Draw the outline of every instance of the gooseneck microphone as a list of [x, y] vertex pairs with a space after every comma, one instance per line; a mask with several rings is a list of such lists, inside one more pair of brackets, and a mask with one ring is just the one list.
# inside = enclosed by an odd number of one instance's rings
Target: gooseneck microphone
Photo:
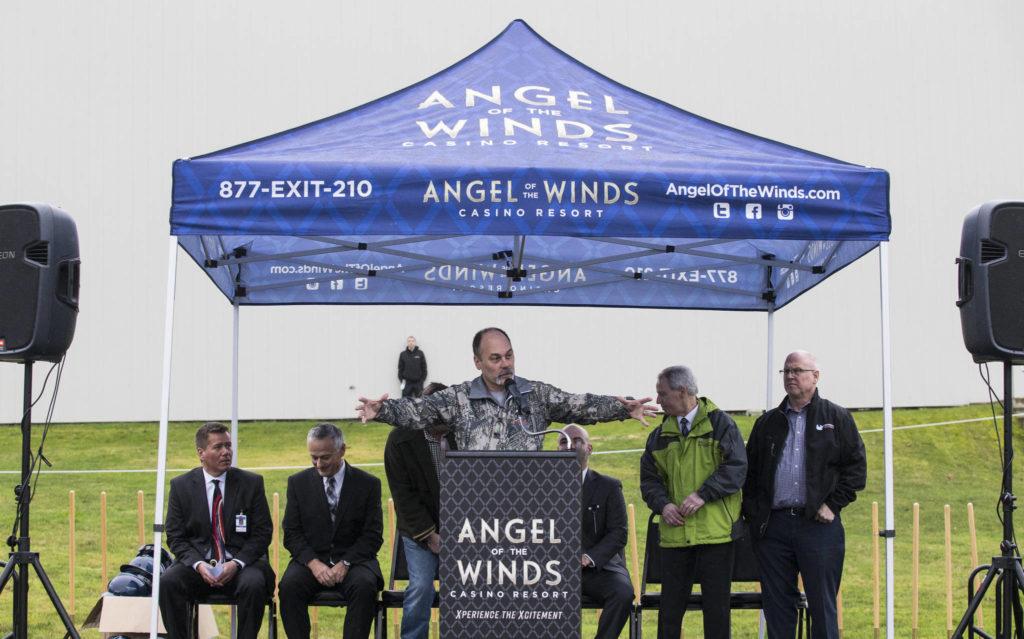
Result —
[[521, 413], [525, 415], [530, 415], [531, 412], [528, 404], [516, 385], [514, 378], [508, 378], [504, 384], [505, 390], [518, 406]]

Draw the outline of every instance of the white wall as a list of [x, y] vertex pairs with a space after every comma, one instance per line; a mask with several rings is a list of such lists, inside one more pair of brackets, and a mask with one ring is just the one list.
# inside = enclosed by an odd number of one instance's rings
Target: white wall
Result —
[[[82, 260], [81, 312], [54, 417], [58, 421], [154, 420], [158, 418], [172, 161], [252, 139], [357, 106], [435, 73], [483, 45], [515, 18], [522, 18], [556, 46], [617, 81], [713, 120], [844, 160], [885, 168], [892, 176], [891, 301], [895, 403], [899, 405], [942, 405], [984, 400], [987, 395], [960, 337], [955, 266], [963, 214], [985, 200], [1024, 198], [1024, 155], [1018, 151], [1024, 127], [1024, 42], [1016, 31], [1024, 12], [1018, 2], [888, 2], [828, 3], [794, 0], [784, 3], [650, 1], [484, 3], [468, 0], [379, 2], [182, 0], [173, 2], [35, 0], [0, 7], [0, 202], [42, 201], [63, 207], [78, 223]], [[429, 359], [431, 378], [453, 383], [473, 376], [469, 342], [475, 329], [495, 323], [513, 336], [520, 374], [554, 383], [568, 390], [649, 395], [660, 367], [681, 362], [693, 366], [703, 391], [729, 410], [764, 406], [766, 318], [760, 314], [636, 310], [433, 307], [295, 307], [241, 309], [241, 418], [324, 418], [350, 416], [359, 395], [398, 391], [394, 362], [407, 334], [416, 334]], [[881, 405], [877, 253], [873, 253], [776, 314], [776, 370], [788, 349], [807, 348], [820, 354], [823, 393], [849, 406]], [[183, 253], [179, 259], [171, 419], [229, 418], [231, 307]], [[0, 424], [21, 419], [22, 368], [0, 363]], [[37, 388], [47, 366], [36, 364]], [[992, 374], [1001, 393], [1001, 365]]]

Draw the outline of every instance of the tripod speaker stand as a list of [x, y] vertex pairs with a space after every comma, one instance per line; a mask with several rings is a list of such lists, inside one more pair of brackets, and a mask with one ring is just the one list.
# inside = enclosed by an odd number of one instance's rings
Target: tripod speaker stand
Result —
[[14, 596], [13, 615], [13, 632], [7, 636], [16, 639], [28, 639], [28, 611], [29, 565], [34, 569], [48, 595], [66, 630], [65, 638], [80, 639], [70, 617], [64, 608], [40, 561], [38, 552], [30, 551], [29, 516], [31, 496], [31, 449], [32, 361], [27, 359], [24, 363], [24, 411], [22, 421], [22, 482], [15, 488], [20, 532], [16, 540], [13, 536], [7, 540], [12, 549], [17, 545], [17, 550], [12, 550], [0, 578], [0, 594], [13, 577]]
[[[1014, 540], [1013, 514], [1016, 498], [1012, 492], [1013, 422], [1012, 363], [1008, 358], [1004, 363], [1004, 469], [1002, 490], [1000, 500], [1003, 511], [1003, 539], [1000, 545], [1001, 555], [993, 558], [980, 587], [970, 600], [967, 610], [952, 635], [952, 639], [961, 639], [965, 630], [970, 629], [971, 637], [976, 633], [988, 638], [1007, 639], [1024, 639], [1024, 622], [1021, 605], [1021, 593], [1024, 589], [1024, 570]], [[996, 635], [988, 635], [973, 625], [974, 616], [992, 582], [996, 583]], [[974, 575], [986, 568], [982, 566], [972, 573], [972, 583]]]

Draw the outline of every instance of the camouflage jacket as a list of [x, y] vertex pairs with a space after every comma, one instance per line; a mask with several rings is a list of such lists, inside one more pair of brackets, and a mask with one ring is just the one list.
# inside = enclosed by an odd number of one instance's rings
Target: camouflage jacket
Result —
[[496, 403], [479, 377], [469, 382], [463, 382], [423, 398], [386, 399], [374, 419], [401, 428], [422, 428], [442, 424], [453, 430], [459, 450], [490, 450], [533, 451], [543, 449], [543, 436], [527, 436], [526, 432], [547, 430], [552, 422], [588, 424], [629, 419], [630, 415], [626, 407], [614, 397], [589, 394], [570, 394], [548, 384], [516, 377], [515, 382], [528, 409], [528, 414], [522, 414], [511, 395], [504, 405]]

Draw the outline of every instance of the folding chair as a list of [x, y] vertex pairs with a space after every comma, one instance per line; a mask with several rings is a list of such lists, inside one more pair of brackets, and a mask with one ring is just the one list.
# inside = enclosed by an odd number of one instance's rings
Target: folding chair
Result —
[[[210, 592], [206, 597], [190, 600], [187, 607], [188, 625], [191, 629], [191, 639], [199, 639], [199, 624], [198, 605], [235, 605], [235, 597], [221, 592]], [[277, 608], [272, 592], [267, 601], [268, 615], [264, 624], [267, 628], [268, 639], [277, 639]]]

